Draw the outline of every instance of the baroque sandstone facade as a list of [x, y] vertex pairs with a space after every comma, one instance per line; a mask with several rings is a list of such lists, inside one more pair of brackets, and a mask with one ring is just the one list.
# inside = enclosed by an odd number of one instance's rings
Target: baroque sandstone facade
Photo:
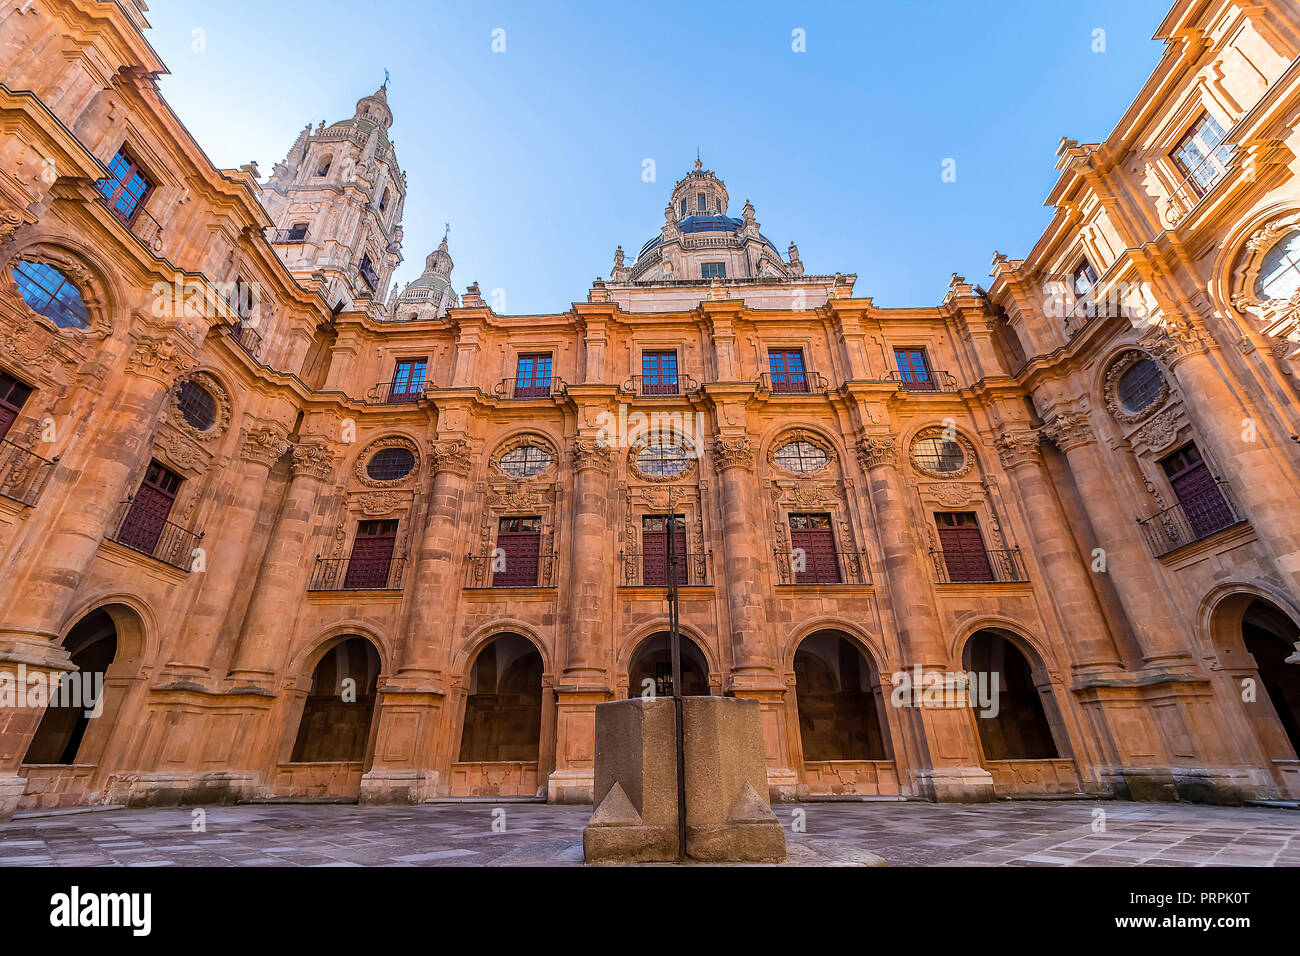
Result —
[[[762, 234], [751, 202], [735, 217], [724, 181], [698, 164], [673, 187], [660, 232], [562, 313], [498, 315], [475, 284], [457, 296], [446, 239], [414, 282], [392, 290], [406, 190], [384, 88], [360, 100], [353, 118], [305, 130], [264, 182], [255, 167], [216, 170], [160, 96], [140, 0], [10, 0], [0, 8], [0, 427], [0, 696], [0, 813], [59, 806], [320, 796], [400, 803], [447, 796], [542, 795], [557, 803], [591, 800], [595, 704], [664, 687], [666, 546], [677, 550], [686, 692], [747, 696], [761, 703], [769, 785], [776, 800], [831, 793], [952, 800], [1076, 793], [1230, 802], [1300, 797], [1300, 453], [1296, 329], [1300, 314], [1300, 9], [1288, 1], [1177, 0], [1156, 34], [1167, 46], [1153, 75], [1103, 143], [1061, 142], [1051, 225], [1023, 260], [996, 254], [987, 290], [956, 276], [937, 306], [884, 308], [856, 291], [854, 274], [807, 274], [792, 243], [784, 254]], [[998, 715], [967, 706], [898, 706], [916, 676], [953, 691], [966, 673], [998, 675]], [[19, 692], [69, 673], [105, 675], [98, 717]], [[638, 432], [641, 416], [672, 428]]]

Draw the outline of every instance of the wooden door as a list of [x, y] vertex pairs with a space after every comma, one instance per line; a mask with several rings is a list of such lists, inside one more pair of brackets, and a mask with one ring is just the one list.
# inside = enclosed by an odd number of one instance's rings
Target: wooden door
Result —
[[935, 381], [930, 371], [924, 349], [896, 349], [895, 353], [901, 381], [909, 390], [936, 390]]
[[118, 538], [120, 543], [150, 555], [154, 553], [166, 525], [181, 482], [181, 477], [156, 461], [152, 461], [124, 519]]
[[[501, 553], [493, 556], [493, 587], [537, 587], [538, 581], [541, 529], [541, 518], [537, 516], [517, 517], [512, 516], [500, 518], [497, 546]], [[497, 564], [498, 556], [505, 562], [503, 567]]]
[[0, 439], [4, 439], [31, 393], [31, 389], [5, 373], [0, 373]]
[[[667, 517], [659, 515], [643, 515], [642, 546], [642, 585], [662, 587], [669, 583], [667, 556], [668, 546]], [[676, 573], [677, 584], [682, 587], [689, 582], [686, 527], [683, 515], [675, 515], [673, 521], [673, 549], [677, 560]]]
[[837, 556], [830, 514], [790, 514], [789, 520], [792, 554], [802, 551], [805, 571], [795, 571], [794, 578], [796, 584], [815, 584], [838, 583], [842, 580]]
[[426, 373], [427, 359], [417, 359], [396, 362], [393, 380], [391, 385], [388, 399], [389, 403], [408, 403], [417, 401], [423, 389]]
[[802, 352], [798, 350], [774, 350], [769, 352], [769, 368], [773, 392], [785, 392], [804, 393], [808, 391], [808, 383], [803, 361]]
[[550, 394], [552, 359], [550, 354], [519, 355], [514, 393], [515, 398], [544, 397]]
[[935, 517], [944, 561], [949, 582], [974, 582], [993, 581], [994, 577], [976, 517], [973, 513], [937, 513]]
[[678, 393], [677, 356], [676, 352], [649, 352], [643, 354], [643, 369], [642, 392], [646, 395], [674, 395]]
[[378, 521], [360, 521], [349, 561], [344, 583], [344, 589], [382, 589], [387, 587], [395, 544], [398, 521], [394, 520]]
[[1193, 532], [1199, 540], [1233, 523], [1235, 519], [1218, 486], [1195, 445], [1190, 445], [1161, 460], [1162, 465]]

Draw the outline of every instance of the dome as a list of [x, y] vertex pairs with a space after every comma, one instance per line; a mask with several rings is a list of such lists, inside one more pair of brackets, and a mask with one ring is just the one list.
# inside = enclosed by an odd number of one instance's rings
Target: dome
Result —
[[426, 258], [425, 269], [421, 275], [406, 285], [394, 301], [396, 308], [425, 304], [433, 305], [443, 315], [447, 306], [455, 305], [456, 297], [451, 290], [450, 277], [454, 264], [448, 250], [447, 238], [445, 235], [438, 248]]

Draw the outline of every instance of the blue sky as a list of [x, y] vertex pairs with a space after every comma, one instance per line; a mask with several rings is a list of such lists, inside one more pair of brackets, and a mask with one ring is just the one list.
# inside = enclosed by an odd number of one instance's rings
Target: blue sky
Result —
[[[733, 216], [749, 197], [765, 234], [783, 251], [793, 238], [809, 273], [857, 272], [856, 293], [885, 306], [936, 305], [954, 271], [984, 284], [995, 248], [1015, 258], [1026, 253], [1050, 218], [1043, 200], [1056, 178], [1055, 151], [1061, 135], [1091, 143], [1108, 134], [1158, 59], [1164, 44], [1150, 39], [1170, 0], [924, 0], [798, 4], [759, 1], [742, 3], [446, 3], [338, 0], [174, 0], [150, 9], [150, 39], [172, 72], [161, 80], [163, 93], [217, 166], [233, 167], [255, 159], [267, 175], [306, 123], [342, 119], [391, 72], [392, 136], [408, 180], [402, 282], [416, 277], [449, 220], [457, 292], [473, 281], [506, 292], [506, 313], [562, 312], [608, 270], [620, 242], [630, 256], [659, 229], [672, 184], [700, 157], [727, 182]], [[955, 159], [956, 182], [941, 180], [943, 160]], [[645, 158], [655, 159], [657, 182], [641, 179]], [[795, 29], [805, 31], [806, 53], [791, 50]], [[495, 29], [505, 30], [505, 53], [491, 50]], [[1092, 52], [1096, 29], [1105, 30], [1105, 52]]]

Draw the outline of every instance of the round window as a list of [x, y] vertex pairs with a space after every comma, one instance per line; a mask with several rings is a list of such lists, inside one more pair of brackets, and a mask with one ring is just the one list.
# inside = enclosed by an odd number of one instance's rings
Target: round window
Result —
[[1262, 300], [1288, 300], [1300, 289], [1300, 230], [1293, 230], [1278, 241], [1264, 257], [1255, 286], [1256, 296]]
[[1136, 362], [1120, 376], [1117, 387], [1117, 394], [1120, 402], [1126, 412], [1134, 414], [1149, 408], [1160, 396], [1163, 385], [1163, 378], [1159, 368], [1153, 361], [1144, 358]]
[[550, 466], [552, 460], [550, 454], [540, 447], [533, 445], [523, 445], [509, 451], [500, 458], [500, 471], [511, 477], [530, 477], [535, 476]]
[[61, 328], [87, 329], [90, 324], [89, 314], [80, 292], [62, 272], [48, 264], [20, 259], [11, 273], [24, 300], [32, 310], [48, 318]]
[[961, 445], [955, 441], [936, 436], [926, 436], [917, 439], [912, 445], [912, 459], [918, 466], [927, 471], [939, 473], [952, 473], [960, 471], [966, 465], [966, 455]]
[[827, 464], [828, 456], [822, 449], [808, 441], [792, 441], [780, 447], [774, 454], [774, 461], [787, 471], [798, 473], [812, 473], [820, 470]]
[[212, 394], [194, 381], [186, 381], [181, 384], [178, 400], [178, 406], [184, 420], [191, 426], [200, 431], [208, 431], [214, 424], [217, 416], [216, 401]]
[[690, 465], [693, 455], [680, 445], [673, 442], [648, 445], [638, 453], [636, 461], [638, 469], [645, 475], [653, 477], [671, 477], [684, 473]]
[[406, 477], [415, 468], [415, 455], [409, 448], [395, 447], [382, 449], [374, 454], [367, 463], [366, 472], [371, 479], [378, 481], [393, 481]]

